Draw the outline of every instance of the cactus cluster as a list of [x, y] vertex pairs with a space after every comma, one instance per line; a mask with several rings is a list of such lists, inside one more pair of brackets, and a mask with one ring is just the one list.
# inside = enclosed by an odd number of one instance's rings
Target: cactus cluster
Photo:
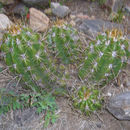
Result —
[[101, 100], [102, 100], [99, 92], [98, 89], [97, 89], [92, 86], [88, 87], [89, 86], [81, 86], [80, 90], [79, 88], [77, 95], [76, 93], [76, 98], [74, 100], [74, 106], [82, 111], [85, 115], [89, 115], [91, 112], [95, 112], [97, 110], [101, 108]]
[[116, 77], [126, 63], [129, 55], [128, 46], [128, 42], [125, 37], [121, 36], [121, 34], [118, 34], [117, 30], [112, 30], [114, 31], [104, 33], [98, 35], [95, 41], [91, 41], [85, 51], [85, 53], [86, 57], [84, 57], [84, 61], [79, 70], [79, 76], [83, 79], [87, 79], [87, 80], [101, 84], [106, 81], [108, 82]]
[[74, 106], [78, 108], [83, 112], [88, 115], [90, 113], [95, 111], [96, 110], [101, 108], [102, 97], [100, 93], [100, 86], [104, 86], [115, 78], [117, 77], [120, 72], [127, 63], [128, 58], [130, 55], [130, 53], [128, 49], [129, 45], [127, 39], [126, 41], [126, 37], [122, 35], [122, 32], [116, 29], [114, 29], [110, 31], [106, 31], [106, 33], [100, 34], [96, 37], [96, 40], [90, 42], [88, 46], [85, 50], [84, 58], [79, 68], [78, 74], [81, 80], [84, 81], [84, 84], [89, 84], [89, 87], [88, 85], [81, 87], [78, 91], [76, 95], [73, 96], [76, 98], [73, 98], [74, 102]]
[[[26, 85], [36, 92], [40, 92], [42, 88], [40, 86], [45, 88], [50, 86], [53, 87], [54, 85], [59, 86], [66, 86], [69, 81], [70, 77], [78, 83], [72, 87], [75, 89], [71, 95], [74, 102], [74, 106], [87, 114], [101, 108], [101, 97], [98, 88], [100, 85], [102, 86], [115, 78], [126, 64], [127, 60], [130, 55], [128, 48], [128, 42], [125, 37], [123, 37], [121, 33], [116, 30], [109, 31], [105, 33], [101, 34], [97, 36], [96, 40], [90, 42], [87, 47], [82, 50], [82, 45], [80, 41], [76, 30], [71, 27], [65, 25], [60, 27], [56, 26], [52, 27], [48, 32], [44, 41], [42, 39], [38, 33], [35, 33], [28, 28], [19, 28], [18, 26], [18, 31], [9, 30], [9, 32], [4, 35], [3, 39], [3, 43], [1, 47], [5, 61], [10, 70], [16, 74], [19, 75]], [[73, 75], [69, 70], [71, 65], [73, 65], [75, 71], [78, 71]], [[81, 86], [79, 90], [77, 86]]]
[[40, 35], [37, 33], [32, 32], [29, 28], [23, 28], [19, 31], [15, 32], [16, 33], [10, 31], [4, 35], [3, 39], [3, 43], [1, 47], [1, 49], [3, 52], [4, 59], [7, 65], [12, 72], [14, 72], [21, 77], [21, 78], [28, 87], [29, 85], [31, 89], [35, 91], [39, 91], [40, 89], [40, 88], [37, 81], [39, 81], [39, 83], [46, 85], [47, 88], [53, 81], [51, 74], [55, 71], [51, 64], [51, 60], [48, 56], [44, 48], [44, 41], [43, 43], [40, 39]]

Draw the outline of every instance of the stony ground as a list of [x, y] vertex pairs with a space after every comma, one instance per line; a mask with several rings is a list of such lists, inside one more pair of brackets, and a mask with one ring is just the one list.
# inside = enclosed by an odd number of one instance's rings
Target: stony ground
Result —
[[[104, 109], [105, 107], [100, 111], [99, 112], [94, 114], [90, 117], [85, 117], [80, 114], [74, 110], [72, 108], [70, 104], [72, 103], [66, 98], [60, 97], [58, 98], [57, 99], [57, 103], [59, 107], [59, 117], [54, 125], [51, 125], [47, 128], [44, 130], [130, 130], [130, 125], [129, 121], [120, 121], [114, 118], [108, 111]], [[43, 116], [45, 115], [36, 115], [35, 113], [35, 109], [27, 109], [22, 111], [20, 110], [15, 112], [13, 111], [10, 112], [6, 115], [1, 115], [0, 118], [0, 130], [43, 130]], [[75, 21], [78, 26], [82, 23], [82, 19], [90, 18], [107, 20], [108, 16], [108, 12], [103, 10], [95, 3], [90, 4], [90, 3], [85, 1], [79, 2], [81, 1], [77, 1], [73, 2], [69, 2], [65, 4], [68, 5], [72, 11], [73, 16], [74, 15], [78, 15], [77, 19]], [[107, 93], [111, 93], [113, 97], [116, 93], [118, 93], [130, 90], [130, 66], [129, 64], [125, 70], [125, 76], [120, 76], [119, 78], [121, 82], [117, 85], [109, 85], [104, 88], [104, 93], [106, 97], [107, 100], [110, 97], [107, 97]], [[15, 81], [12, 81], [9, 85], [8, 83], [12, 78], [6, 71], [5, 74], [0, 74], [0, 88], [5, 87], [10, 87], [13, 89], [15, 89], [14, 85], [13, 85]], [[0, 67], [4, 67], [4, 63], [0, 60]], [[124, 84], [124, 87], [119, 85]]]

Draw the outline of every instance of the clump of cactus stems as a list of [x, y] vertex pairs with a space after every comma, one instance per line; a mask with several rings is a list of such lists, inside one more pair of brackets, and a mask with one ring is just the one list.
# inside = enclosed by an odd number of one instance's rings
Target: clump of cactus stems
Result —
[[40, 91], [40, 87], [38, 87], [38, 81], [45, 85], [49, 87], [50, 85], [53, 81], [51, 74], [55, 71], [51, 64], [51, 60], [48, 56], [45, 49], [44, 48], [44, 42], [40, 40], [40, 36], [38, 33], [34, 33], [28, 28], [23, 28], [16, 34], [11, 34], [10, 31], [3, 37], [3, 43], [1, 47], [1, 48], [3, 52], [4, 59], [7, 65], [12, 72], [14, 72], [19, 75], [27, 86], [30, 86], [31, 89], [35, 91]]
[[90, 42], [88, 46], [85, 50], [85, 53], [86, 57], [84, 57], [83, 61], [80, 66], [78, 74], [80, 78], [84, 83], [88, 85], [81, 87], [73, 99], [74, 101], [74, 105], [87, 115], [96, 110], [101, 108], [102, 99], [100, 91], [100, 87], [104, 86], [118, 76], [122, 69], [127, 63], [128, 58], [130, 55], [130, 51], [129, 53], [128, 48], [129, 46], [125, 36], [123, 36], [121, 32], [116, 29], [115, 29], [111, 31], [107, 31], [106, 33], [100, 34], [97, 36], [96, 40]]
[[[72, 82], [77, 82], [72, 88], [71, 96], [75, 107], [78, 108], [87, 115], [101, 108], [101, 103], [102, 99], [99, 87], [103, 86], [114, 79], [119, 74], [121, 70], [126, 64], [128, 57], [130, 54], [128, 50], [128, 42], [119, 31], [115, 30], [109, 31], [105, 33], [101, 34], [97, 36], [96, 40], [90, 42], [86, 48], [83, 48], [80, 40], [79, 39], [77, 31], [71, 27], [66, 25], [64, 25], [59, 27], [54, 25], [47, 33], [47, 38], [42, 41], [39, 34], [34, 32], [28, 28], [23, 28], [15, 34], [10, 31], [4, 35], [3, 39], [3, 43], [1, 47], [5, 61], [10, 70], [21, 77], [22, 81], [31, 89], [35, 92], [39, 93], [42, 89], [43, 90], [47, 88], [52, 88], [56, 86], [63, 87], [68, 87], [68, 82], [70, 82], [70, 78], [72, 78]], [[74, 68], [75, 74], [72, 74], [70, 70], [70, 66]], [[41, 85], [40, 87], [39, 81]]]
[[86, 56], [83, 63], [80, 67], [79, 71], [79, 75], [82, 80], [84, 79], [88, 79], [90, 81], [95, 82], [99, 84], [102, 84], [103, 82], [107, 82], [113, 79], [118, 75], [122, 68], [126, 65], [129, 54], [128, 47], [128, 42], [125, 37], [122, 36], [117, 30], [113, 30], [113, 31], [107, 33], [101, 34], [98, 35], [95, 41], [91, 41], [85, 51], [86, 55]]
[[54, 57], [59, 59], [61, 63], [66, 64], [68, 64], [76, 62], [76, 61], [78, 57], [79, 53], [78, 48], [79, 50], [79, 38], [77, 32], [74, 28], [67, 26], [63, 25], [65, 26], [58, 26], [60, 27], [56, 26], [52, 27], [52, 29], [50, 29], [47, 39], [47, 45], [49, 50]]
[[86, 115], [90, 115], [90, 113], [94, 112], [99, 109], [101, 109], [101, 107], [102, 99], [100, 94], [98, 90], [98, 89], [95, 88], [95, 86], [88, 86], [90, 87], [86, 86], [81, 86], [80, 88], [75, 95], [75, 98], [73, 99], [74, 101], [74, 106], [79, 109]]

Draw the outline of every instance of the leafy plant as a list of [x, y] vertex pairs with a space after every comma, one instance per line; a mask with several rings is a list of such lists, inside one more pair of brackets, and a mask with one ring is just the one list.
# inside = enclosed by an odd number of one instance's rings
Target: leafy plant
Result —
[[20, 95], [13, 93], [15, 92], [9, 91], [8, 91], [5, 89], [0, 89], [0, 114], [4, 113], [4, 114], [13, 109], [13, 110], [29, 108], [30, 107], [35, 107], [38, 114], [42, 113], [44, 114], [44, 118], [45, 122], [44, 123], [44, 127], [47, 127], [49, 123], [54, 123], [56, 121], [57, 115], [55, 113], [57, 109], [57, 106], [55, 102], [55, 98], [50, 94], [48, 94], [45, 92], [38, 93], [34, 94], [35, 93], [27, 94], [18, 94]]

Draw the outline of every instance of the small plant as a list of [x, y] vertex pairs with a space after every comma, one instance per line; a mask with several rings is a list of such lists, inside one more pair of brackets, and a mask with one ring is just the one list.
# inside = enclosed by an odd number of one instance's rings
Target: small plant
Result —
[[112, 21], [120, 23], [122, 22], [123, 18], [124, 15], [122, 10], [118, 10], [117, 14], [115, 16], [112, 20]]
[[55, 102], [55, 98], [50, 94], [48, 94], [44, 92], [39, 93], [35, 94], [34, 93], [30, 94], [16, 94], [12, 91], [6, 91], [6, 89], [0, 89], [0, 115], [3, 114], [7, 113], [8, 112], [13, 109], [14, 110], [23, 109], [31, 107], [35, 107], [36, 109], [36, 113], [41, 114], [39, 113], [43, 113], [44, 114], [44, 118], [45, 122], [44, 123], [44, 127], [46, 127], [50, 124], [48, 123], [54, 123], [56, 121], [57, 115], [55, 114], [57, 109], [57, 106]]
[[85, 54], [86, 52], [86, 57], [84, 58], [84, 62], [81, 66], [79, 70], [79, 74], [80, 78], [85, 79], [85, 78], [89, 81], [95, 82], [101, 84], [104, 82], [108, 82], [116, 77], [121, 70], [126, 64], [128, 57], [130, 54], [128, 50], [128, 42], [125, 37], [122, 36], [121, 32], [115, 29], [115, 30], [110, 31], [110, 32], [98, 35], [95, 41], [90, 42], [88, 47], [86, 49]]
[[101, 99], [100, 95], [99, 90], [91, 86], [89, 89], [87, 86], [83, 86], [78, 90], [78, 94], [77, 92], [75, 99], [74, 97], [74, 106], [79, 109], [84, 113], [86, 114], [84, 115], [90, 115], [90, 113], [94, 112], [99, 109], [101, 108]]

